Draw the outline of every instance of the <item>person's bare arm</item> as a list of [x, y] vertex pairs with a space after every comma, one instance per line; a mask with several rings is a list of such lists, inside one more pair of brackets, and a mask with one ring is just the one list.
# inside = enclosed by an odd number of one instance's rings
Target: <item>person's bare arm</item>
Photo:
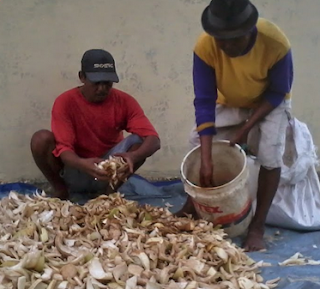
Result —
[[153, 155], [156, 151], [160, 149], [160, 140], [158, 134], [155, 129], [151, 122], [145, 114], [142, 108], [136, 99], [129, 95], [125, 95], [125, 100], [123, 104], [126, 109], [125, 120], [126, 118], [126, 125], [125, 130], [130, 133], [140, 136], [143, 140], [140, 146], [134, 149], [131, 149], [127, 152], [117, 154], [118, 156], [122, 156], [128, 164], [130, 173], [132, 174], [136, 168], [136, 165], [140, 164], [139, 166], [149, 157]]
[[129, 152], [116, 154], [118, 156], [122, 156], [127, 162], [129, 167], [130, 173], [133, 173], [134, 171], [135, 164], [141, 163], [142, 162], [147, 158], [154, 154], [154, 153], [160, 149], [160, 139], [156, 136], [147, 136], [143, 138], [143, 141], [141, 145], [138, 149]]
[[140, 147], [136, 150], [132, 152], [132, 153], [138, 161], [139, 161], [143, 160], [152, 155], [157, 151], [160, 149], [160, 139], [156, 136], [146, 136], [143, 141], [143, 142]]
[[242, 144], [244, 139], [246, 140], [248, 135], [250, 131], [255, 125], [261, 121], [270, 113], [276, 108], [266, 100], [263, 100], [259, 106], [255, 109], [252, 115], [246, 122], [239, 131], [236, 135], [230, 142], [232, 146], [236, 144]]
[[71, 151], [65, 151], [61, 153], [60, 157], [62, 161], [66, 166], [78, 169], [80, 170], [82, 166], [81, 162], [82, 160], [75, 152]]
[[268, 100], [263, 100], [261, 104], [259, 105], [257, 109], [255, 109], [251, 117], [249, 118], [244, 126], [244, 129], [248, 131], [252, 129], [256, 124], [262, 120], [270, 113], [276, 108], [267, 101]]
[[285, 98], [287, 93], [291, 91], [292, 82], [293, 78], [293, 67], [291, 50], [288, 50], [286, 54], [270, 69], [268, 73], [269, 85], [267, 89], [262, 96], [262, 101], [258, 107], [254, 111], [252, 115], [244, 125], [236, 137], [232, 140], [232, 144], [237, 143], [241, 141], [241, 137], [245, 136], [252, 129], [254, 125], [263, 120], [266, 116], [283, 102]]
[[255, 109], [253, 114], [252, 115], [246, 122], [235, 136], [230, 142], [231, 145], [240, 144], [242, 144], [243, 140], [246, 139], [247, 136], [250, 131], [255, 125], [266, 117], [275, 107], [270, 104], [267, 100], [263, 100], [259, 106]]

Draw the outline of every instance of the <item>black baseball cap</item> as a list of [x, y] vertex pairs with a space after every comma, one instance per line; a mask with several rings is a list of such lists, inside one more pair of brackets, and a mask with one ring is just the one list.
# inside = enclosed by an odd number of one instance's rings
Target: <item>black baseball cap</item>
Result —
[[205, 9], [202, 14], [201, 21], [203, 29], [210, 35], [217, 38], [222, 39], [230, 39], [242, 36], [247, 34], [252, 31], [256, 24], [258, 19], [259, 15], [257, 8], [248, 0], [212, 0], [209, 5]]
[[102, 49], [91, 49], [86, 51], [83, 56], [81, 62], [81, 70], [85, 73], [87, 78], [92, 82], [96, 82], [109, 81], [118, 83], [119, 79], [116, 71], [115, 62], [113, 56], [108, 52]]

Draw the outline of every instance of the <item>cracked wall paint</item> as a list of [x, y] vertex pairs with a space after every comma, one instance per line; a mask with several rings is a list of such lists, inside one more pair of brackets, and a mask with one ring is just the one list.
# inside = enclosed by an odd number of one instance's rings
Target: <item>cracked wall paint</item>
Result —
[[[119, 75], [121, 80], [117, 87], [133, 95], [140, 103], [160, 134], [163, 148], [147, 161], [140, 173], [162, 176], [178, 175], [181, 161], [188, 150], [188, 135], [194, 120], [192, 78], [191, 67], [193, 46], [201, 30], [199, 19], [202, 11], [210, 0], [157, 0], [97, 0], [89, 2], [82, 0], [47, 0], [2, 0], [0, 4], [0, 67], [0, 148], [2, 153], [0, 157], [0, 179], [11, 180], [22, 178], [37, 178], [42, 176], [33, 162], [29, 148], [29, 143], [32, 133], [41, 128], [50, 128], [50, 113], [54, 99], [62, 92], [79, 84], [77, 73], [80, 67], [80, 59], [84, 51], [91, 48], [105, 48], [115, 56]], [[276, 22], [288, 35], [293, 47], [295, 78], [293, 93], [293, 114], [310, 126], [316, 144], [320, 146], [320, 129], [317, 125], [317, 113], [319, 109], [318, 93], [320, 86], [318, 78], [319, 59], [318, 55], [320, 34], [319, 30], [320, 22], [318, 15], [320, 4], [319, 0], [290, 0], [272, 1], [252, 0], [260, 9], [260, 15]]]

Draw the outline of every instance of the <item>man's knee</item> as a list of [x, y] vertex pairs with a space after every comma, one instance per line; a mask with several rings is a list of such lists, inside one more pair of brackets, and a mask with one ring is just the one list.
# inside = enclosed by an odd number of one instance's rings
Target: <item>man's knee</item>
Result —
[[124, 141], [128, 143], [130, 145], [131, 143], [131, 147], [134, 146], [140, 146], [143, 142], [143, 138], [138, 135], [134, 134], [130, 134], [132, 135], [127, 136]]
[[55, 144], [55, 141], [54, 136], [52, 132], [48, 130], [40, 130], [35, 133], [32, 136], [30, 145], [32, 153], [35, 154], [43, 153], [54, 148]]
[[140, 136], [133, 134], [131, 134], [111, 149], [107, 154], [102, 157], [104, 158], [108, 158], [108, 156], [113, 155], [117, 153], [122, 153], [130, 151], [134, 151], [134, 150], [138, 149], [143, 142], [143, 140]]
[[133, 144], [130, 148], [129, 146], [128, 152], [130, 152], [135, 151], [139, 149], [141, 145], [141, 143], [137, 143]]

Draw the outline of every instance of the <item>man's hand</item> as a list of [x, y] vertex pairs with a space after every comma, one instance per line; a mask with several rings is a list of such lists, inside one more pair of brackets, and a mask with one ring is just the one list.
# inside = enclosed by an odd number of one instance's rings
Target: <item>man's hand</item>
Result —
[[249, 132], [249, 131], [245, 125], [238, 131], [238, 132], [234, 138], [230, 140], [230, 145], [233, 146], [236, 144], [240, 145], [247, 144], [247, 140]]
[[109, 177], [108, 179], [107, 174], [104, 170], [98, 168], [96, 165], [97, 164], [102, 161], [104, 160], [100, 158], [88, 158], [86, 159], [82, 159], [79, 164], [79, 169], [86, 173], [87, 174], [95, 178], [100, 181], [109, 181]]
[[233, 145], [237, 143], [241, 145], [247, 143], [247, 140], [248, 134], [253, 127], [258, 123], [264, 119], [275, 107], [271, 105], [268, 101], [264, 99], [259, 105], [256, 109], [254, 109], [253, 113], [251, 116], [243, 126], [235, 137], [235, 138], [230, 141], [230, 144]]
[[125, 160], [128, 165], [128, 171], [123, 173], [128, 176], [129, 175], [134, 173], [134, 171], [135, 165], [141, 161], [135, 152], [136, 151], [131, 151], [133, 152], [118, 153], [114, 155], [117, 156], [121, 157]]
[[97, 164], [104, 160], [101, 158], [82, 158], [78, 156], [75, 152], [71, 151], [64, 151], [61, 155], [62, 162], [66, 165], [73, 168], [77, 169], [86, 173], [89, 175], [102, 181], [108, 181], [107, 175], [106, 172], [98, 168], [95, 164]]
[[208, 159], [209, 160], [201, 161], [200, 174], [200, 183], [201, 187], [213, 187], [215, 186], [213, 178], [213, 164], [212, 160]]

